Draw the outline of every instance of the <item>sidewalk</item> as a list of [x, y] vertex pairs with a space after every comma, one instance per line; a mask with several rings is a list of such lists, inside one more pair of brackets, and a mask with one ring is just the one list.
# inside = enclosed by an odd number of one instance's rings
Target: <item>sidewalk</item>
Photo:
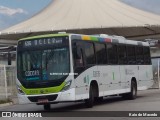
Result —
[[11, 102], [8, 103], [0, 104], [0, 108], [3, 107], [10, 106], [14, 104]]
[[0, 104], [0, 107], [4, 107], [13, 105], [18, 104], [18, 99], [16, 95], [15, 97], [13, 97], [11, 98], [12, 102], [4, 103], [5, 104]]
[[13, 97], [12, 98], [12, 102], [14, 105], [19, 103], [18, 98], [17, 96]]

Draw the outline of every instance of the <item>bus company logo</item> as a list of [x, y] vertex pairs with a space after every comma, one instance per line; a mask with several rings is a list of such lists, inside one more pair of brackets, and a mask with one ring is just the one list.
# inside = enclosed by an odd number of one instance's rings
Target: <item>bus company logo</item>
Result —
[[132, 70], [126, 69], [125, 71], [126, 75], [134, 75], [134, 72]]
[[12, 117], [12, 116], [11, 112], [2, 112], [2, 117]]

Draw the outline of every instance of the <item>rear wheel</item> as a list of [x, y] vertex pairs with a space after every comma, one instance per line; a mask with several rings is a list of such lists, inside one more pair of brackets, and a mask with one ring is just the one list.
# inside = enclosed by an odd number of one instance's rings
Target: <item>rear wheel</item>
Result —
[[96, 97], [95, 102], [98, 103], [103, 101], [103, 97]]
[[131, 84], [131, 92], [126, 94], [124, 94], [121, 96], [125, 99], [133, 100], [136, 99], [137, 95], [137, 85], [135, 81], [132, 81]]
[[89, 99], [86, 99], [85, 102], [86, 107], [91, 108], [93, 107], [94, 102], [94, 98], [93, 85], [91, 85], [89, 91]]
[[49, 104], [45, 104], [44, 106], [44, 110], [50, 110], [51, 109], [51, 105]]

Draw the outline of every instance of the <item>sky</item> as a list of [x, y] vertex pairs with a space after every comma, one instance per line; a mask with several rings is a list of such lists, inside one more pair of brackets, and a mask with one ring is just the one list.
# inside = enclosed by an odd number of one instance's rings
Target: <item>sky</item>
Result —
[[[52, 0], [0, 0], [0, 30], [2, 30], [16, 24], [25, 20], [31, 17], [46, 7]], [[160, 0], [119, 0], [127, 4], [140, 9], [151, 12], [155, 14], [156, 14], [160, 15]]]
[[119, 0], [131, 6], [135, 7], [139, 9], [143, 9], [142, 10], [150, 12], [156, 14], [160, 15], [160, 0]]
[[31, 17], [40, 11], [48, 5], [52, 0], [0, 0], [0, 30], [2, 30], [16, 24], [25, 20]]

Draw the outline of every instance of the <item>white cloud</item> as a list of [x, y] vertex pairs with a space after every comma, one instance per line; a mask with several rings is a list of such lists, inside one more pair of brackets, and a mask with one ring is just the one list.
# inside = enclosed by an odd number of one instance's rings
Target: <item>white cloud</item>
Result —
[[17, 14], [26, 14], [28, 13], [24, 10], [20, 8], [14, 9], [8, 7], [2, 6], [0, 6], [0, 14], [7, 15], [7, 16], [11, 16]]

